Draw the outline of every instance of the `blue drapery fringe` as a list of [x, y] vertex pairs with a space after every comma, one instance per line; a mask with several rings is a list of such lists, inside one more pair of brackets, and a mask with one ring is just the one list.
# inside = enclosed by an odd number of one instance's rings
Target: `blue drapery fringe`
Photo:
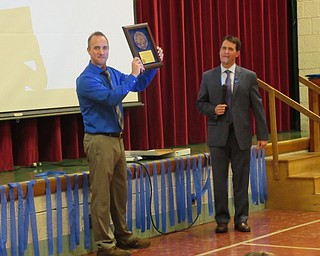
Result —
[[[196, 207], [196, 215], [200, 215], [202, 211], [203, 198], [207, 193], [208, 203], [208, 212], [210, 216], [214, 214], [212, 188], [210, 160], [209, 153], [193, 156], [174, 158], [175, 166], [175, 172], [173, 176], [171, 163], [170, 159], [160, 160], [160, 176], [158, 172], [156, 162], [142, 164], [134, 163], [130, 165], [134, 170], [133, 174], [129, 166], [127, 170], [128, 174], [128, 207], [126, 216], [129, 229], [133, 231], [133, 209], [135, 209], [135, 228], [143, 232], [151, 229], [151, 214], [150, 209], [153, 200], [153, 209], [156, 222], [156, 228], [160, 228], [160, 218], [162, 232], [167, 232], [167, 223], [171, 227], [178, 223], [185, 222], [192, 223], [194, 218], [192, 208]], [[48, 255], [53, 255], [54, 250], [51, 193], [49, 175], [55, 176], [57, 189], [56, 190], [57, 220], [55, 220], [57, 228], [57, 235], [56, 250], [59, 255], [63, 252], [61, 176], [65, 175], [67, 187], [66, 194], [68, 213], [69, 235], [70, 250], [75, 250], [80, 243], [80, 219], [78, 181], [78, 175], [73, 175], [75, 179], [74, 189], [71, 188], [70, 177], [62, 172], [47, 172], [41, 174], [46, 183], [46, 200]], [[27, 195], [24, 199], [20, 183], [9, 183], [10, 230], [11, 256], [23, 255], [28, 246], [29, 219], [30, 220], [34, 255], [39, 255], [38, 235], [33, 190], [36, 180], [32, 180], [27, 183]], [[264, 203], [267, 199], [267, 189], [265, 155], [264, 150], [257, 150], [254, 146], [251, 151], [250, 174], [250, 181], [252, 202], [256, 205]], [[7, 220], [7, 210], [8, 204], [4, 186], [0, 186], [1, 211], [0, 234], [0, 255], [7, 256], [6, 246], [8, 233]], [[83, 199], [84, 249], [90, 249], [90, 241], [88, 173], [83, 174]], [[18, 212], [15, 213], [13, 188], [18, 190]], [[133, 191], [133, 181], [135, 181], [135, 191]], [[175, 177], [175, 191], [173, 186]], [[132, 205], [135, 200], [135, 206]]]

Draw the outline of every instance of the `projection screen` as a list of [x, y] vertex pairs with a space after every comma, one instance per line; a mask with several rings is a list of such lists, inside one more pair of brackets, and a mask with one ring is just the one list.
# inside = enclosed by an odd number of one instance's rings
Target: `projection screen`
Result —
[[[113, 67], [125, 73], [130, 73], [132, 56], [124, 34], [122, 30], [122, 26], [134, 24], [134, 7], [133, 0], [71, 0], [67, 1], [61, 0], [52, 1], [24, 0], [0, 0], [0, 54], [1, 58], [0, 75], [0, 119], [11, 119], [79, 112], [78, 102], [75, 90], [75, 80], [89, 62], [89, 56], [86, 49], [88, 36], [95, 31], [103, 31], [109, 39], [110, 51], [108, 65]], [[138, 93], [130, 93], [124, 100], [124, 105], [141, 105]]]

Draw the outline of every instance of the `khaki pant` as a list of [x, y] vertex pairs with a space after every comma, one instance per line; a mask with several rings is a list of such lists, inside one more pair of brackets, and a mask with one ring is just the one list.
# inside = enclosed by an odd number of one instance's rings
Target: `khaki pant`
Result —
[[[95, 241], [98, 247], [107, 249], [112, 247], [116, 244], [116, 240], [121, 240], [124, 242], [130, 241], [133, 237], [132, 233], [128, 231], [127, 224], [125, 218], [127, 199], [127, 167], [124, 148], [123, 139], [116, 138], [103, 135], [85, 134], [84, 139], [84, 148], [89, 164], [90, 179], [91, 201], [90, 203], [92, 227]], [[114, 226], [114, 234], [110, 227], [110, 216]]]

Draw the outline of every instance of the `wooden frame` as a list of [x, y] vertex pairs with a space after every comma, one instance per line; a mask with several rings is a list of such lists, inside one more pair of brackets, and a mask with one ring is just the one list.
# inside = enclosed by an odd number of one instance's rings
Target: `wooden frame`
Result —
[[138, 24], [129, 26], [123, 26], [122, 28], [124, 32], [131, 51], [133, 56], [141, 59], [143, 64], [146, 69], [152, 68], [161, 67], [163, 64], [158, 55], [156, 46], [151, 32], [148, 23], [142, 23]]

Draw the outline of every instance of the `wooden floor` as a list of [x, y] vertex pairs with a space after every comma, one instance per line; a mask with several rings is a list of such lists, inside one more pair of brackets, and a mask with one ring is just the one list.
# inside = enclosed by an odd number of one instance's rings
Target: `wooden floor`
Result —
[[[234, 230], [233, 223], [229, 223], [229, 232], [224, 234], [216, 234], [214, 231], [216, 225], [215, 222], [210, 223], [193, 227], [183, 232], [177, 232], [166, 235], [161, 235], [151, 238], [151, 247], [146, 249], [132, 251], [132, 255], [146, 256], [177, 255], [193, 255], [239, 256], [243, 256], [247, 253], [252, 252], [267, 252], [279, 256], [320, 256], [320, 212], [304, 212], [290, 211], [270, 210], [267, 209], [250, 213], [249, 222], [252, 229], [251, 233], [242, 233]], [[97, 254], [93, 253], [82, 256], [93, 256]]]

